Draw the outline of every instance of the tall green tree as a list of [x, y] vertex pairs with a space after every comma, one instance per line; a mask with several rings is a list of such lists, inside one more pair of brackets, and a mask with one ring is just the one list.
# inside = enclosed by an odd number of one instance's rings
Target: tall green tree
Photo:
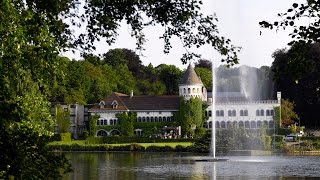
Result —
[[166, 90], [166, 94], [171, 94], [169, 95], [178, 94], [179, 90], [179, 84], [180, 80], [182, 77], [182, 73], [180, 69], [173, 65], [168, 65], [162, 64], [156, 67], [156, 69], [159, 75], [159, 79], [165, 84]]
[[132, 112], [123, 112], [125, 113], [120, 113], [116, 114], [117, 119], [118, 118], [121, 130], [121, 134], [125, 136], [132, 137], [134, 134], [134, 123], [136, 119], [137, 116], [136, 113]]

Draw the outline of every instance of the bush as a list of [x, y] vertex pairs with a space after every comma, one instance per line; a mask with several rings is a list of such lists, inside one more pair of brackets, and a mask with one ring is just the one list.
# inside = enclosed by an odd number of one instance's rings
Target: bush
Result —
[[103, 144], [103, 139], [101, 138], [89, 136], [89, 138], [88, 136], [85, 140], [85, 144]]
[[307, 140], [316, 141], [320, 141], [320, 137], [316, 136], [305, 136], [301, 137], [301, 140]]
[[71, 140], [71, 133], [60, 133], [61, 141], [66, 142], [70, 142]]
[[284, 141], [284, 137], [286, 136], [283, 135], [272, 135], [271, 137], [273, 142], [274, 139], [275, 141], [276, 142], [283, 142]]

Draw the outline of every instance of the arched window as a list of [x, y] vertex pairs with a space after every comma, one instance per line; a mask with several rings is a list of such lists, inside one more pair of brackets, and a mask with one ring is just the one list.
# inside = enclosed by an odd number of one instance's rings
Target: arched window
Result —
[[196, 93], [196, 89], [194, 87], [192, 91], [194, 92], [192, 93]]
[[255, 121], [251, 121], [251, 128], [257, 128], [256, 122]]
[[222, 110], [220, 110], [220, 116], [224, 116], [224, 111]]
[[243, 110], [240, 110], [240, 116], [244, 116], [244, 114]]
[[228, 116], [232, 116], [232, 111], [230, 110], [228, 110]]
[[186, 93], [186, 88], [183, 88], [183, 93]]
[[108, 132], [105, 130], [102, 129], [97, 131], [97, 136], [102, 136], [103, 137], [108, 135]]
[[188, 89], [188, 94], [192, 93], [191, 92], [191, 89], [189, 87]]
[[248, 110], [244, 110], [244, 116], [248, 116]]
[[236, 110], [233, 110], [232, 112], [232, 116], [236, 116]]
[[167, 121], [170, 122], [171, 121], [171, 117], [167, 117]]
[[98, 119], [96, 124], [99, 125], [100, 125], [100, 120]]
[[209, 128], [212, 129], [212, 121], [210, 121], [209, 124]]
[[274, 110], [270, 110], [270, 115], [273, 116], [274, 116]]
[[212, 115], [212, 111], [209, 111], [209, 117], [213, 116]]
[[107, 125], [107, 120], [105, 119], [104, 118], [103, 122], [104, 120], [103, 125]]
[[216, 121], [216, 125], [215, 126], [216, 128], [220, 128], [220, 122], [218, 121]]
[[268, 127], [268, 121], [263, 121], [264, 127]]
[[209, 112], [205, 111], [205, 117], [208, 117], [208, 113]]
[[150, 117], [147, 117], [146, 120], [148, 122], [150, 122]]
[[264, 110], [260, 110], [260, 116], [264, 116]]
[[216, 110], [216, 117], [219, 117], [220, 115], [220, 114], [219, 110]]
[[249, 121], [245, 121], [245, 128], [249, 129], [250, 127], [250, 122]]
[[226, 124], [225, 121], [221, 121], [220, 125], [221, 123], [221, 128], [226, 128]]
[[259, 120], [257, 123], [257, 128], [260, 128], [262, 124], [261, 120], [260, 122]]
[[232, 122], [231, 121], [227, 121], [227, 128], [232, 128]]
[[274, 122], [273, 121], [269, 121], [269, 127], [271, 130], [274, 126]]
[[245, 127], [244, 126], [244, 125], [243, 121], [239, 121], [239, 128]]
[[232, 125], [233, 123], [233, 127], [237, 128], [238, 126], [238, 122], [237, 121], [233, 121]]
[[256, 110], [256, 116], [260, 116], [260, 111], [258, 110]]
[[166, 122], [167, 121], [166, 117], [163, 117], [163, 121]]
[[266, 110], [266, 116], [270, 116], [270, 111], [268, 110]]
[[151, 122], [154, 122], [154, 117], [151, 117]]
[[141, 122], [141, 117], [138, 117], [138, 122]]
[[158, 122], [158, 117], [155, 117], [155, 122]]
[[114, 121], [113, 119], [110, 119], [110, 125], [113, 125]]
[[142, 122], [146, 122], [146, 118], [144, 117], [142, 117]]
[[159, 117], [159, 122], [162, 122], [162, 117]]

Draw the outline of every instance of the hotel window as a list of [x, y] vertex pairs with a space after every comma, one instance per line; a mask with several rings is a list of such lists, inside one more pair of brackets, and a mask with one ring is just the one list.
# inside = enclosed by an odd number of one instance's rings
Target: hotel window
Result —
[[264, 110], [260, 110], [260, 116], [264, 116]]
[[248, 116], [248, 110], [244, 110], [244, 116]]
[[224, 111], [222, 110], [220, 110], [220, 116], [224, 116]]
[[270, 115], [273, 116], [274, 116], [274, 110], [270, 110]]
[[189, 87], [188, 89], [188, 94], [192, 93], [191, 92], [191, 89]]
[[236, 116], [236, 110], [233, 110], [232, 112], [232, 116]]

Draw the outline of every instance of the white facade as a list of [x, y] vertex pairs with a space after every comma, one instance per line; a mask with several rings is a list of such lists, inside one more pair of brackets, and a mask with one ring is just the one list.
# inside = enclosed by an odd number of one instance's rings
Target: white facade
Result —
[[180, 85], [179, 88], [179, 95], [183, 97], [184, 97], [185, 100], [188, 100], [192, 97], [197, 98], [195, 97], [200, 98], [204, 101], [208, 100], [207, 99], [207, 91], [205, 87], [201, 84], [197, 84], [193, 85]]
[[206, 114], [208, 118], [207, 124], [210, 129], [212, 126], [212, 121], [216, 122], [216, 128], [227, 128], [231, 125], [238, 127], [242, 127], [254, 129], [259, 128], [264, 125], [268, 128], [273, 128], [274, 124], [273, 120], [275, 115], [274, 108], [280, 106], [279, 100], [268, 100], [264, 101], [232, 102], [218, 103], [216, 104], [214, 112], [212, 112], [212, 104], [207, 109]]

